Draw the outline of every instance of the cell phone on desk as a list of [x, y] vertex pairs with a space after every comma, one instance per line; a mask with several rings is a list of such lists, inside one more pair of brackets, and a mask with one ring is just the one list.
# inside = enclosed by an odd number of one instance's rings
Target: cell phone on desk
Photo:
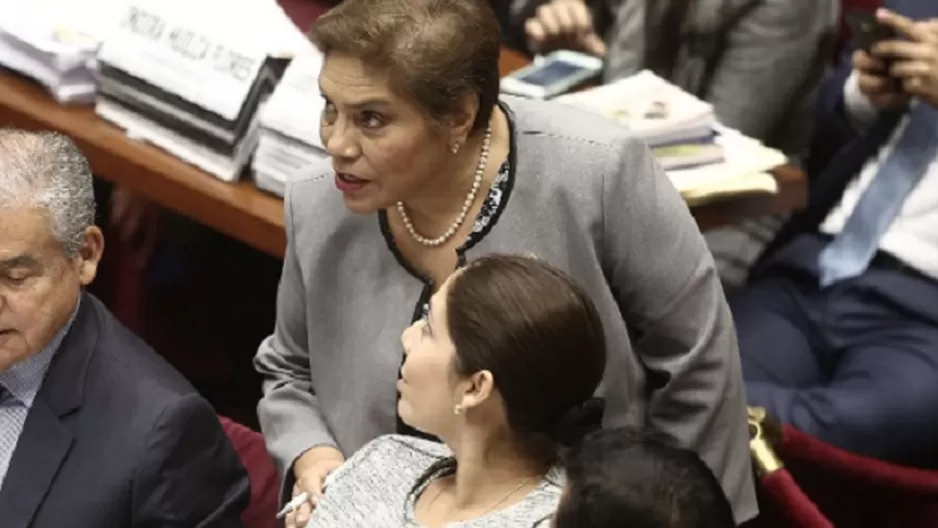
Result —
[[864, 9], [854, 9], [847, 12], [845, 16], [846, 21], [851, 30], [852, 36], [857, 48], [869, 53], [875, 44], [882, 41], [895, 39], [899, 36], [893, 28], [882, 23], [876, 18], [875, 11]]
[[602, 59], [583, 53], [565, 50], [561, 50], [550, 53], [528, 66], [514, 72], [501, 80], [501, 87], [503, 92], [538, 99], [548, 99], [562, 94], [599, 75], [603, 66]]

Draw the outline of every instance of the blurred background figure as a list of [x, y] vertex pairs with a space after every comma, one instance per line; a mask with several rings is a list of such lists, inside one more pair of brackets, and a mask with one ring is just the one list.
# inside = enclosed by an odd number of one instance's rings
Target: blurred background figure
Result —
[[872, 22], [886, 28], [885, 37], [867, 48], [849, 48], [822, 93], [818, 128], [833, 153], [824, 169], [813, 177], [809, 206], [794, 216], [756, 268], [749, 286], [732, 300], [749, 402], [766, 408], [769, 414], [819, 439], [852, 452], [911, 466], [938, 467], [938, 315], [938, 146], [938, 4], [930, 0], [896, 0], [887, 3]]
[[[605, 58], [604, 82], [630, 76], [646, 68], [713, 105], [718, 121], [784, 152], [799, 161], [809, 145], [818, 82], [829, 64], [838, 27], [839, 7], [837, 0], [512, 0], [502, 14], [508, 18], [507, 37], [512, 44], [539, 54], [560, 48], [581, 51]], [[784, 222], [784, 217], [773, 216], [754, 219], [706, 232], [707, 243], [715, 257], [724, 286], [731, 291], [744, 283], [750, 266]]]

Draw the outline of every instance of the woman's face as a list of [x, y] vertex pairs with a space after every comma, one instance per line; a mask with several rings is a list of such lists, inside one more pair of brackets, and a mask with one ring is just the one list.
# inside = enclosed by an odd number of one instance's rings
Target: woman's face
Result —
[[320, 88], [326, 104], [322, 114], [320, 128], [321, 138], [333, 162], [336, 186], [342, 193], [346, 205], [355, 213], [369, 214], [420, 194], [422, 188], [437, 175], [449, 151], [448, 146], [452, 139], [449, 131], [433, 131], [420, 108], [393, 93], [386, 74], [379, 69], [371, 67], [357, 58], [333, 52], [327, 55], [319, 79]]
[[429, 311], [424, 318], [414, 323], [404, 331], [401, 338], [405, 354], [405, 359], [398, 384], [400, 395], [398, 406], [399, 415], [405, 423], [422, 431], [439, 436], [445, 436], [455, 424], [458, 417], [454, 412], [454, 407], [462, 401], [467, 382], [458, 380], [453, 365], [456, 350], [448, 331], [447, 322], [447, 292], [453, 278], [449, 278], [431, 299]]

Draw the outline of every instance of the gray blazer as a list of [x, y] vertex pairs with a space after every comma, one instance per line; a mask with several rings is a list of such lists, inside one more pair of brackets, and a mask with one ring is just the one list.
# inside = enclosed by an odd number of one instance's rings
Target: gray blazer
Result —
[[[817, 85], [830, 60], [839, 12], [839, 1], [833, 0], [588, 0], [598, 27], [609, 47], [604, 75], [606, 81], [628, 76], [648, 67], [690, 92], [713, 104], [721, 122], [793, 155], [801, 153], [807, 146], [811, 131], [812, 114]], [[523, 23], [544, 0], [512, 0], [510, 32], [523, 32]], [[688, 4], [681, 23], [675, 24], [666, 16], [681, 4]], [[676, 52], [663, 57], [662, 47]], [[656, 46], [656, 37], [665, 41]], [[676, 49], [671, 43], [680, 42]]]
[[[750, 464], [745, 406], [734, 327], [711, 257], [687, 207], [642, 142], [614, 122], [560, 104], [503, 98], [513, 124], [514, 186], [496, 226], [466, 254], [467, 260], [493, 252], [531, 253], [567, 271], [591, 294], [603, 318], [610, 357], [600, 395], [607, 399], [607, 425], [647, 425], [698, 451], [721, 481], [740, 521], [754, 516], [757, 510]], [[285, 201], [287, 248], [279, 291], [275, 332], [260, 345], [254, 364], [265, 380], [258, 412], [268, 447], [290, 485], [292, 462], [308, 448], [331, 444], [348, 456], [369, 441], [396, 428], [396, 382], [402, 359], [399, 335], [410, 324], [425, 285], [397, 263], [382, 234], [376, 216], [358, 216], [348, 211], [334, 186], [331, 167], [325, 161], [306, 178], [288, 185]]]

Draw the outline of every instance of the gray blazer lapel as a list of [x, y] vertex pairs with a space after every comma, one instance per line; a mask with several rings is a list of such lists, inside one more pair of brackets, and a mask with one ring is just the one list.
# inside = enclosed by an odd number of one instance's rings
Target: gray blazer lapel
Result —
[[45, 498], [53, 480], [73, 443], [73, 435], [60, 421], [58, 416], [42, 401], [37, 398], [31, 409], [13, 455], [0, 495], [0, 516], [3, 528], [27, 528], [31, 523], [39, 506]]

